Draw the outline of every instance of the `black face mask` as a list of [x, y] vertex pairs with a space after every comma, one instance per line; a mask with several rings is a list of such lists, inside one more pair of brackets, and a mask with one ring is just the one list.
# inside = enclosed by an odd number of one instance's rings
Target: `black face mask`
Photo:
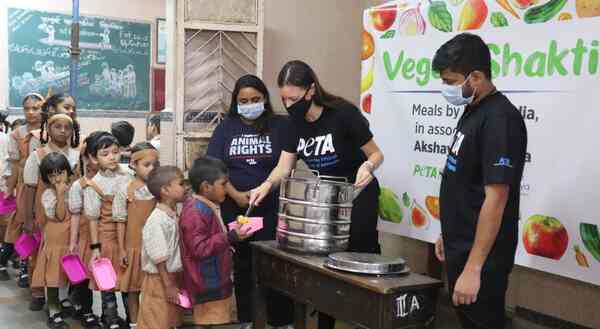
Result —
[[312, 104], [312, 100], [307, 100], [305, 99], [308, 89], [302, 98], [290, 106], [285, 108], [293, 121], [298, 122], [305, 122], [305, 117]]

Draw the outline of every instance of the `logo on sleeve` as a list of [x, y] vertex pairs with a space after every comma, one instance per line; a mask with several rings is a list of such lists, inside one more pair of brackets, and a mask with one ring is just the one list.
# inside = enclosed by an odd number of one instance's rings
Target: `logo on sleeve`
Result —
[[446, 167], [447, 171], [456, 172], [458, 165], [458, 155], [463, 142], [465, 138], [465, 136], [462, 132], [458, 131], [455, 135], [450, 151], [447, 158]]
[[456, 167], [458, 163], [457, 159], [453, 156], [452, 155], [448, 155], [446, 165], [446, 167], [449, 171], [456, 172]]
[[452, 143], [451, 151], [453, 154], [458, 156], [460, 149], [464, 140], [465, 136], [462, 132], [457, 132], [454, 138], [453, 145]]
[[493, 164], [493, 166], [498, 167], [502, 167], [513, 168], [510, 158], [506, 157], [500, 157], [497, 162]]

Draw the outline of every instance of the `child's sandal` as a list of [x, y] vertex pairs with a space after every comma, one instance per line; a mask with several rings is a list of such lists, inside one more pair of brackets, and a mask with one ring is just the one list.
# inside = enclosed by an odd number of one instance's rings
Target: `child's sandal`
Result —
[[75, 315], [75, 311], [74, 307], [72, 303], [69, 299], [65, 299], [60, 301], [61, 312], [64, 317], [67, 318], [71, 318]]
[[88, 313], [83, 315], [80, 321], [82, 327], [86, 329], [101, 329], [101, 326], [99, 322], [97, 317], [92, 313]]
[[53, 329], [70, 329], [70, 326], [66, 323], [62, 317], [61, 313], [58, 313], [48, 318], [47, 324], [48, 328]]

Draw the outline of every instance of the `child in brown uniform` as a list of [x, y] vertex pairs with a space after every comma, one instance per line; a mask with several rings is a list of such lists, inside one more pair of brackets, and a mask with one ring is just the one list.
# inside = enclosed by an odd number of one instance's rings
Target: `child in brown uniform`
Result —
[[152, 170], [148, 179], [148, 187], [159, 202], [148, 219], [143, 229], [142, 267], [145, 273], [142, 286], [142, 297], [139, 316], [139, 329], [162, 329], [171, 328], [181, 323], [181, 309], [177, 306], [179, 289], [180, 273], [183, 269], [180, 254], [179, 241], [178, 220], [176, 212], [176, 203], [183, 201], [185, 190], [183, 184], [183, 176], [180, 170], [169, 165]]
[[141, 257], [142, 239], [142, 230], [147, 219], [155, 208], [156, 201], [146, 185], [148, 174], [158, 165], [158, 151], [149, 143], [144, 142], [134, 145], [131, 149], [131, 155], [130, 168], [135, 172], [135, 176], [130, 179], [128, 183], [118, 186], [115, 195], [113, 206], [113, 216], [121, 225], [125, 225], [125, 236], [119, 236], [119, 242], [121, 261], [124, 271], [121, 283], [121, 291], [128, 294], [128, 303], [131, 328], [135, 328], [138, 318], [139, 294], [141, 290], [142, 280]]
[[[32, 93], [24, 97], [23, 104], [23, 110], [25, 117], [26, 125], [19, 127], [10, 134], [8, 151], [11, 170], [6, 172], [11, 174], [6, 177], [6, 182], [7, 188], [5, 192], [6, 197], [16, 193], [18, 204], [22, 204], [24, 184], [23, 183], [23, 169], [26, 161], [30, 154], [40, 146], [39, 133], [39, 129], [42, 123], [42, 117], [41, 110], [45, 99], [39, 94]], [[23, 207], [18, 207], [14, 216], [8, 221], [3, 245], [0, 254], [0, 280], [5, 281], [10, 279], [6, 270], [7, 263], [14, 250], [14, 243], [21, 233], [25, 216], [32, 216], [32, 209], [26, 209]], [[27, 260], [22, 260], [20, 266], [20, 271], [18, 285], [23, 288], [27, 288], [29, 284], [29, 275], [27, 269]]]
[[[127, 183], [129, 176], [121, 172], [119, 167], [120, 153], [118, 141], [111, 134], [99, 138], [95, 144], [88, 147], [91, 161], [99, 165], [99, 171], [89, 184], [84, 191], [84, 215], [90, 219], [90, 247], [93, 251], [91, 264], [102, 257], [110, 260], [117, 275], [117, 283], [115, 291], [101, 291], [102, 301], [103, 321], [106, 329], [121, 329], [125, 327], [123, 320], [119, 318], [117, 306], [116, 293], [119, 289], [122, 272], [119, 250], [118, 236], [125, 234], [123, 225], [119, 225], [113, 216], [113, 200], [117, 187]], [[95, 281], [91, 280], [92, 289], [97, 289]], [[126, 298], [122, 294], [124, 305], [127, 305]]]
[[70, 222], [71, 216], [67, 204], [67, 195], [69, 180], [73, 175], [72, 169], [68, 159], [63, 154], [56, 152], [51, 152], [44, 157], [39, 167], [41, 178], [46, 187], [41, 196], [41, 202], [46, 220], [43, 229], [43, 243], [38, 254], [32, 281], [32, 287], [41, 288], [46, 288], [47, 301], [49, 314], [47, 324], [50, 329], [70, 329], [69, 325], [64, 320], [64, 316], [61, 312], [59, 301], [59, 288], [66, 290], [67, 286], [67, 278], [61, 266], [61, 258], [69, 253], [68, 248], [70, 232]]
[[[83, 205], [84, 191], [98, 171], [98, 165], [90, 160], [89, 150], [98, 140], [101, 136], [111, 135], [107, 132], [101, 131], [97, 131], [90, 134], [84, 141], [81, 150], [80, 163], [81, 173], [82, 177], [74, 182], [69, 192], [69, 209], [72, 215], [71, 220], [71, 234], [69, 248], [70, 252], [78, 253], [85, 265], [90, 263], [92, 252], [90, 248], [90, 220], [83, 213]], [[93, 301], [93, 296], [89, 280], [85, 281], [73, 287], [75, 314], [74, 318], [80, 321], [83, 328], [88, 329], [101, 329], [97, 318], [92, 311]], [[92, 274], [88, 272], [88, 279]]]
[[[47, 119], [47, 138], [41, 138], [40, 141], [44, 146], [31, 153], [26, 162], [23, 172], [23, 180], [25, 184], [23, 203], [18, 206], [27, 209], [34, 209], [35, 217], [25, 216], [24, 231], [42, 231], [46, 222], [44, 208], [42, 202], [42, 193], [46, 190], [47, 186], [40, 176], [40, 165], [45, 156], [53, 152], [57, 152], [62, 154], [66, 157], [71, 168], [71, 172], [76, 173], [72, 178], [76, 179], [78, 171], [79, 155], [76, 133], [74, 132], [72, 119], [67, 114], [54, 114]], [[32, 299], [30, 305], [31, 310], [38, 311], [42, 309], [44, 302], [44, 291], [43, 286], [36, 285], [31, 287], [31, 293]], [[73, 309], [71, 304], [66, 295], [63, 295], [63, 299], [61, 302], [62, 312], [67, 316], [72, 315]], [[37, 253], [32, 253], [30, 266], [31, 264], [30, 272], [34, 273], [37, 262]], [[70, 180], [69, 187], [72, 182]]]

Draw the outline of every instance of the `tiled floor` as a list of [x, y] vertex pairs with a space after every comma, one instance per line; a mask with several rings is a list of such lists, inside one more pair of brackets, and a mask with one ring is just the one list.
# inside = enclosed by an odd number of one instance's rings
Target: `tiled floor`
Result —
[[[18, 288], [15, 280], [4, 282], [0, 282], [0, 329], [46, 329], [46, 314], [44, 311], [38, 312], [31, 312], [28, 308], [30, 297], [28, 296], [29, 290]], [[459, 329], [460, 327], [457, 323], [453, 313], [449, 307], [442, 306], [438, 312], [437, 329]], [[100, 298], [97, 294], [94, 301], [95, 311], [99, 315]], [[72, 329], [79, 329], [80, 327], [78, 323], [69, 320]], [[350, 329], [352, 327], [339, 323], [336, 329]], [[219, 329], [237, 329], [237, 326], [227, 326]], [[11, 277], [15, 277], [16, 273], [11, 271]]]

